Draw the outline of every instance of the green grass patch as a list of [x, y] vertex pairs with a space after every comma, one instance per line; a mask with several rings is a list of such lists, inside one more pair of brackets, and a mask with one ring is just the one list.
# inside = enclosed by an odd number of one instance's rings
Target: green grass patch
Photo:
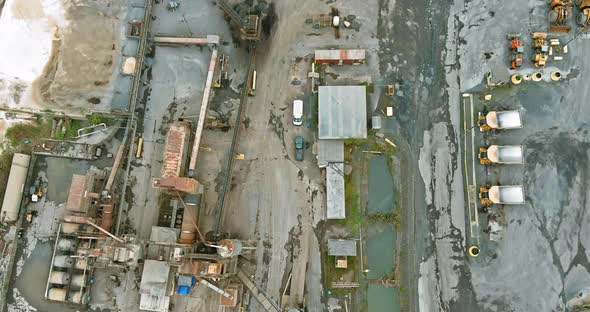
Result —
[[16, 124], [11, 127], [7, 129], [5, 136], [7, 140], [9, 140], [12, 147], [16, 147], [28, 140], [32, 143], [32, 142], [41, 138], [50, 136], [51, 124], [47, 123], [42, 120], [40, 120], [33, 123], [22, 123]]
[[[342, 288], [332, 288], [332, 282], [338, 282], [343, 280], [351, 282], [359, 282], [360, 260], [360, 256], [347, 258], [348, 266], [346, 269], [336, 268], [336, 257], [328, 255], [327, 241], [321, 244], [322, 271], [323, 279], [323, 283], [326, 290], [330, 290], [333, 295], [345, 295], [350, 293], [352, 289]], [[352, 291], [356, 291], [353, 288]]]
[[67, 121], [66, 131], [65, 138], [67, 139], [71, 139], [77, 137], [77, 130], [81, 128], [81, 122], [78, 120], [73, 120], [73, 119]]
[[359, 194], [352, 183], [351, 175], [345, 177], [345, 202], [346, 218], [337, 221], [351, 230], [354, 235], [358, 234], [358, 232], [365, 221], [364, 217], [359, 206], [360, 202], [359, 198], [360, 198]]
[[14, 153], [10, 150], [5, 150], [0, 156], [0, 198], [1, 200], [4, 196], [9, 175], [12, 162], [12, 160]]
[[393, 225], [398, 226], [401, 224], [401, 217], [398, 211], [398, 208], [394, 211], [389, 213], [384, 213], [372, 214], [367, 217], [368, 222], [371, 223], [383, 222], [395, 224]]
[[108, 126], [110, 126], [114, 124], [114, 119], [112, 118], [99, 113], [94, 112], [88, 116], [88, 123], [89, 121], [91, 125], [97, 125], [103, 123], [104, 123]]

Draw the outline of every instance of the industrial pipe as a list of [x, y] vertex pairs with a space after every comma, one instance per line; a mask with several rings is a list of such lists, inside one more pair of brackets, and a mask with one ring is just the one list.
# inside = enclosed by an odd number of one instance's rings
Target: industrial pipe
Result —
[[234, 296], [233, 296], [224, 290], [211, 283], [206, 280], [201, 278], [196, 278], [198, 279], [200, 283], [213, 290], [220, 294], [226, 298], [233, 300], [234, 298]]
[[196, 166], [200, 143], [203, 130], [205, 122], [205, 118], [207, 113], [209, 99], [212, 83], [213, 78], [218, 56], [218, 51], [216, 47], [212, 53], [211, 59], [208, 72], [203, 96], [201, 104], [201, 107], [194, 140], [189, 167], [189, 177], [193, 177], [195, 173]]
[[89, 220], [88, 219], [87, 224], [88, 224], [94, 227], [100, 231], [104, 233], [117, 241], [121, 243], [124, 243], [124, 241], [118, 237], [107, 231], [93, 222]]

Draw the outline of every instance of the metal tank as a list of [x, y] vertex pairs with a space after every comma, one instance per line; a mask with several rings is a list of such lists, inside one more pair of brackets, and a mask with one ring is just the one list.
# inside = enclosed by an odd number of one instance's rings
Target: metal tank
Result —
[[86, 259], [82, 258], [77, 258], [75, 264], [75, 268], [81, 270], [87, 269], [88, 263]]
[[1, 208], [0, 215], [0, 222], [5, 222], [9, 223], [17, 220], [24, 188], [31, 156], [25, 154], [15, 153], [12, 160], [12, 163], [6, 187], [5, 194]]
[[232, 239], [225, 239], [218, 242], [218, 243], [222, 248], [217, 248], [218, 255], [222, 257], [223, 258], [230, 258], [234, 257], [239, 256], [243, 248], [243, 244], [238, 240]]
[[65, 222], [63, 224], [62, 222], [62, 227], [61, 229], [62, 233], [69, 234], [79, 231], [80, 227], [80, 225], [75, 223], [71, 223]]
[[70, 301], [77, 304], [86, 304], [87, 302], [87, 296], [85, 296], [83, 292], [82, 294], [78, 291], [74, 291], [76, 292], [70, 292], [70, 296], [69, 297], [71, 298]]
[[52, 271], [49, 280], [49, 282], [53, 284], [66, 285], [69, 281], [69, 276], [67, 272], [56, 271]]
[[76, 248], [76, 242], [75, 240], [62, 238], [62, 239], [59, 240], [57, 247], [58, 250], [65, 251], [74, 251]]
[[71, 282], [71, 285], [77, 287], [84, 287], [85, 285], [85, 276], [83, 275], [73, 275]]
[[57, 301], [66, 301], [67, 293], [67, 292], [65, 289], [61, 288], [53, 288], [49, 289], [47, 297], [48, 300]]
[[69, 268], [72, 266], [73, 262], [72, 258], [66, 255], [56, 255], [54, 259], [54, 264], [52, 264], [56, 267], [65, 268]]

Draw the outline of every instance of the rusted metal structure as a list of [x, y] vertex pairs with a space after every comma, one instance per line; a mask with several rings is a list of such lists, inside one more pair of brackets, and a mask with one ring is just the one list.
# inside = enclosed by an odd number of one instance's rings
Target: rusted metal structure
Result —
[[337, 50], [315, 50], [315, 54], [314, 59], [315, 64], [336, 64], [340, 65], [345, 64], [364, 64], [366, 61], [366, 54], [364, 49], [341, 49]]
[[186, 165], [188, 153], [191, 127], [189, 122], [184, 121], [177, 121], [170, 126], [166, 139], [164, 159], [161, 176], [159, 179], [155, 179], [153, 183], [153, 187], [193, 194], [199, 193], [200, 186], [199, 182], [192, 178], [184, 177], [186, 170]]

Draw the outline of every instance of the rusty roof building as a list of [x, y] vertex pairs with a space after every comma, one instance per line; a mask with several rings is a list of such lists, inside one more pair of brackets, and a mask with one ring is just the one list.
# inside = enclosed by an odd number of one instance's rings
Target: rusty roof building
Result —
[[189, 158], [189, 153], [190, 143], [189, 145], [191, 127], [189, 122], [183, 121], [177, 121], [172, 124], [169, 129], [167, 134], [164, 155], [161, 177], [153, 181], [153, 187], [167, 189], [187, 193], [196, 194], [202, 192], [202, 188], [199, 182], [192, 178], [184, 176]]
[[165, 152], [161, 176], [162, 178], [169, 177], [175, 177], [182, 176], [186, 167], [186, 163], [189, 145], [188, 142], [190, 135], [190, 124], [187, 122], [179, 122], [172, 123], [168, 131], [166, 139]]
[[87, 176], [85, 175], [73, 174], [67, 200], [66, 209], [70, 211], [85, 213], [88, 211], [90, 201], [90, 197], [88, 195], [91, 184]]

